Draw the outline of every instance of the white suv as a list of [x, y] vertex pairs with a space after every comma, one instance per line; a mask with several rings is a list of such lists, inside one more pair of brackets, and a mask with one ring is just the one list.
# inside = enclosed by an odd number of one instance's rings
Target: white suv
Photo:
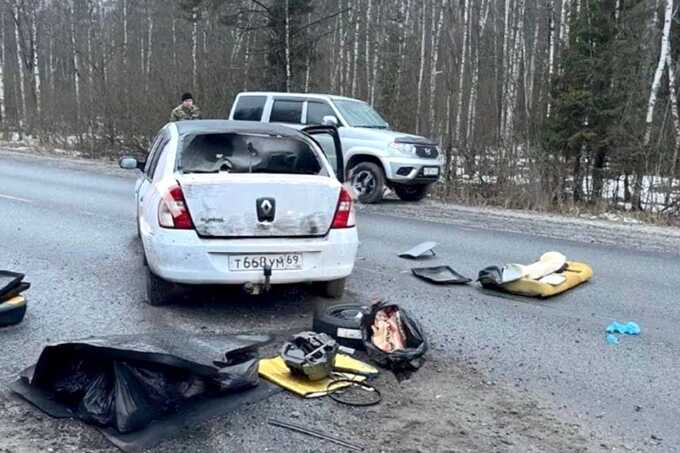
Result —
[[438, 181], [443, 163], [443, 157], [437, 144], [427, 138], [390, 130], [387, 122], [368, 104], [360, 100], [333, 95], [268, 92], [247, 92], [237, 95], [229, 116], [231, 120], [257, 121], [267, 123], [280, 123], [298, 128], [316, 124], [332, 124], [337, 125], [344, 151], [345, 165], [344, 171], [362, 203], [375, 203], [381, 201], [386, 185], [394, 190], [401, 199], [407, 201], [418, 201], [425, 197], [434, 183]]
[[[299, 131], [287, 127], [260, 123], [217, 120], [196, 120], [169, 123], [158, 133], [145, 163], [129, 157], [120, 159], [121, 168], [144, 170], [137, 182], [138, 227], [148, 268], [147, 299], [153, 306], [171, 302], [185, 284], [239, 284], [255, 294], [273, 284], [308, 282], [322, 282], [325, 295], [338, 298], [342, 296], [346, 278], [353, 270], [358, 243], [352, 196], [338, 178], [329, 160], [342, 169], [343, 158], [337, 130], [333, 127], [317, 127]], [[333, 154], [326, 157], [329, 145], [323, 151], [315, 139], [322, 139], [335, 146]]]

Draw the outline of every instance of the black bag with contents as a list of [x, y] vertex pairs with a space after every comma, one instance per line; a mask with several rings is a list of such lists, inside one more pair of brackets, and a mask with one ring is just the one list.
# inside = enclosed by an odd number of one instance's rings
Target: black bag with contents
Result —
[[428, 347], [424, 332], [418, 321], [405, 310], [397, 305], [384, 302], [378, 302], [371, 306], [370, 312], [362, 317], [361, 328], [363, 341], [370, 358], [382, 367], [394, 370], [416, 370], [422, 366]]

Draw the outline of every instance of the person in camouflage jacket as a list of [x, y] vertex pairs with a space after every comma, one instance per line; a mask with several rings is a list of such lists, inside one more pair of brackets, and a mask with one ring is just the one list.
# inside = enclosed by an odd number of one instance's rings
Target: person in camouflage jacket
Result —
[[172, 110], [170, 117], [171, 122], [186, 120], [191, 120], [200, 119], [200, 111], [198, 107], [193, 103], [193, 98], [191, 93], [184, 93], [181, 98], [182, 103], [178, 106]]

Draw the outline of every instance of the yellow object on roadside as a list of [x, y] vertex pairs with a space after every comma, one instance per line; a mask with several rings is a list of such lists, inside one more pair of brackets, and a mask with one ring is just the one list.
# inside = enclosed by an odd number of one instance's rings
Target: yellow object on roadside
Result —
[[14, 297], [3, 302], [2, 301], [3, 304], [14, 305], [18, 306], [27, 304], [26, 303], [26, 299], [22, 296], [16, 296]]
[[559, 273], [565, 277], [564, 282], [558, 285], [552, 285], [548, 283], [541, 283], [541, 281], [524, 278], [511, 282], [503, 284], [501, 288], [510, 293], [525, 296], [547, 298], [564, 292], [591, 279], [593, 275], [592, 269], [586, 263], [567, 261], [565, 270]]
[[[324, 396], [328, 393], [327, 388], [329, 384], [338, 378], [355, 380], [360, 382], [365, 380], [367, 376], [377, 375], [380, 372], [374, 367], [344, 354], [337, 354], [335, 360], [335, 369], [339, 371], [334, 373], [334, 377], [329, 377], [316, 381], [311, 381], [304, 377], [299, 377], [292, 374], [280, 356], [260, 360], [258, 371], [260, 376], [285, 389], [305, 398], [311, 398]], [[347, 383], [337, 385], [344, 387], [351, 385]]]

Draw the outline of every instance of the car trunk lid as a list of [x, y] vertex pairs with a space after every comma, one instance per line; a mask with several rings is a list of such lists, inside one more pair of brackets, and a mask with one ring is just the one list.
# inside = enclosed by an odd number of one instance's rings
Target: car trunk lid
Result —
[[337, 206], [341, 187], [339, 182], [327, 176], [307, 175], [242, 173], [220, 173], [216, 174], [183, 174], [178, 177], [186, 202], [197, 232], [201, 237], [226, 238], [270, 237], [312, 237], [325, 236], [330, 229]]

